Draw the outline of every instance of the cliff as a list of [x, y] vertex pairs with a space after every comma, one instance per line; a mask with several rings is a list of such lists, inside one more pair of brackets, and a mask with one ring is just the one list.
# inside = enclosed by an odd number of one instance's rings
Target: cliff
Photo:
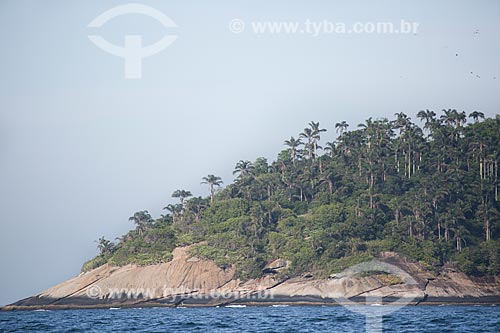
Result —
[[3, 308], [3, 310], [83, 308], [93, 307], [194, 306], [212, 306], [233, 304], [334, 304], [355, 301], [370, 303], [387, 303], [392, 302], [410, 304], [458, 303], [464, 304], [493, 303], [500, 304], [500, 277], [481, 278], [469, 277], [462, 273], [449, 269], [444, 269], [438, 274], [431, 274], [420, 265], [394, 253], [387, 252], [380, 255], [379, 262], [395, 267], [408, 277], [389, 272], [376, 272], [348, 275], [343, 274], [333, 275], [328, 278], [317, 278], [312, 274], [306, 274], [300, 277], [288, 278], [278, 272], [286, 268], [287, 262], [278, 259], [268, 265], [260, 279], [241, 281], [235, 277], [235, 270], [231, 267], [223, 269], [211, 261], [190, 257], [186, 247], [174, 249], [173, 259], [168, 263], [146, 266], [129, 265], [121, 267], [114, 267], [107, 264], [57, 285], [37, 295], [17, 302]]

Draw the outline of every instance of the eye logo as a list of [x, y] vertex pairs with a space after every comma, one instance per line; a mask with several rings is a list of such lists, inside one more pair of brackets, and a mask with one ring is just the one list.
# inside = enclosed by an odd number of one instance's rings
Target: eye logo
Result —
[[[174, 42], [179, 37], [175, 35], [167, 35], [155, 43], [144, 47], [142, 45], [142, 36], [138, 35], [126, 35], [124, 41], [124, 46], [118, 46], [110, 43], [102, 37], [97, 35], [89, 35], [88, 38], [98, 47], [106, 52], [119, 57], [124, 58], [125, 64], [125, 79], [137, 79], [141, 78], [142, 72], [142, 59], [158, 53]], [[174, 21], [161, 12], [151, 7], [140, 4], [135, 4], [131, 3], [112, 8], [104, 12], [89, 23], [88, 27], [95, 28], [100, 27], [110, 20], [121, 15], [134, 14], [140, 14], [148, 16], [155, 19], [161, 23], [164, 27], [168, 28], [177, 27]]]
[[[361, 304], [344, 297], [335, 298], [336, 302], [347, 307], [350, 311], [365, 315], [366, 317], [366, 332], [379, 333], [383, 333], [383, 316], [390, 314], [407, 305], [413, 302], [417, 296], [421, 291], [416, 280], [412, 276], [402, 269], [397, 266], [384, 262], [376, 260], [365, 262], [349, 267], [337, 276], [341, 279], [351, 277], [355, 277], [361, 274], [380, 272], [392, 274], [408, 287], [413, 288], [414, 294], [410, 294], [402, 298], [398, 298], [394, 296], [395, 300], [383, 306], [378, 306], [374, 307], [368, 306], [357, 306]], [[365, 298], [367, 304], [371, 302], [371, 305], [383, 305], [383, 298], [379, 296], [374, 295]], [[379, 288], [371, 290], [374, 291]]]

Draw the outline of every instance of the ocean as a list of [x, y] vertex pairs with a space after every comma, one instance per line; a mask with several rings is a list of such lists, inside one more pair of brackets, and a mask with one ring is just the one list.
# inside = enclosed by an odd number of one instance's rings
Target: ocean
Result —
[[[157, 308], [70, 310], [32, 311], [0, 312], [0, 332], [288, 332], [366, 332], [365, 315], [357, 313], [362, 307], [355, 309], [338, 306], [287, 306], [249, 307], [191, 308]], [[384, 332], [500, 332], [500, 306], [409, 306], [385, 312], [382, 323]], [[373, 326], [368, 330], [377, 331]]]

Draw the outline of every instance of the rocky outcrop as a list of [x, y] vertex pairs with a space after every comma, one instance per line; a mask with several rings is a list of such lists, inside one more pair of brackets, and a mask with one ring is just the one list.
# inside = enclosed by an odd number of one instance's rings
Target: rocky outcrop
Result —
[[333, 275], [328, 278], [316, 278], [311, 272], [300, 277], [288, 279], [282, 277], [278, 280], [279, 273], [290, 264], [283, 260], [276, 260], [266, 265], [261, 278], [247, 281], [241, 281], [235, 277], [235, 269], [231, 267], [221, 268], [211, 261], [188, 256], [189, 247], [174, 249], [173, 260], [167, 263], [140, 267], [135, 265], [116, 267], [107, 264], [57, 285], [35, 296], [17, 302], [4, 308], [6, 310], [45, 308], [57, 309], [62, 308], [156, 306], [214, 306], [232, 303], [257, 304], [276, 304], [283, 303], [306, 304], [336, 304], [346, 302], [360, 301], [364, 303], [377, 303], [390, 302], [410, 304], [455, 303], [500, 303], [500, 281], [499, 277], [471, 278], [460, 272], [445, 269], [439, 275], [431, 274], [420, 265], [394, 253], [382, 253], [379, 259], [382, 263], [387, 263], [407, 273], [408, 279], [381, 272], [348, 275], [342, 274]]

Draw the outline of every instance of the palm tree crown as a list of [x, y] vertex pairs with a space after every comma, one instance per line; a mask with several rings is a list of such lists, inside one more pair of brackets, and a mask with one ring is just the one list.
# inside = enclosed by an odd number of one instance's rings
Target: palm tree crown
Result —
[[173, 198], [179, 198], [181, 203], [182, 206], [183, 204], [185, 199], [192, 196], [192, 194], [190, 191], [182, 190], [177, 190], [173, 192], [172, 195]]
[[215, 193], [215, 187], [220, 187], [223, 183], [221, 177], [216, 176], [212, 174], [210, 174], [207, 176], [202, 178], [203, 182], [202, 180], [201, 184], [207, 184], [209, 185], [211, 200], [212, 203]]

